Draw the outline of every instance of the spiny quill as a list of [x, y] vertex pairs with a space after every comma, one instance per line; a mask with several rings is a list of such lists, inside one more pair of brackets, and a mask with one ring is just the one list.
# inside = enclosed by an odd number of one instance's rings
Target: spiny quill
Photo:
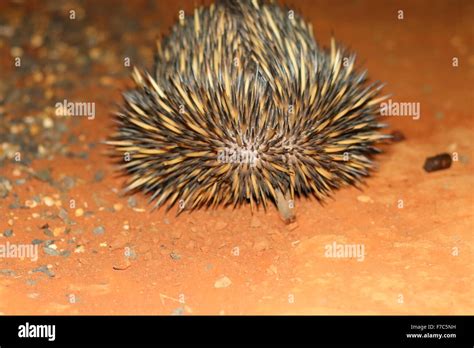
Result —
[[314, 39], [311, 26], [300, 17], [272, 3], [255, 1], [222, 1], [205, 8], [199, 8], [176, 24], [167, 38], [158, 43], [153, 75], [134, 69], [133, 78], [137, 87], [124, 93], [124, 105], [116, 118], [118, 129], [108, 142], [121, 158], [121, 167], [129, 176], [125, 191], [144, 191], [157, 208], [167, 202], [168, 208], [179, 202], [180, 210], [211, 206], [250, 203], [252, 209], [261, 204], [265, 207], [274, 202], [287, 223], [294, 218], [292, 202], [296, 196], [314, 195], [320, 202], [334, 190], [346, 185], [357, 185], [373, 168], [372, 155], [380, 152], [374, 145], [390, 136], [378, 132], [386, 125], [378, 123], [379, 103], [386, 97], [379, 97], [380, 83], [367, 84], [366, 72], [358, 73], [354, 68], [355, 56], [338, 47], [333, 38], [329, 49], [320, 48]]

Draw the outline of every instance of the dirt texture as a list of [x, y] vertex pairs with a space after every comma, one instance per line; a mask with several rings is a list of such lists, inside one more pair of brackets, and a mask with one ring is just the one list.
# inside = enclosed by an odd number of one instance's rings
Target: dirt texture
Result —
[[[318, 41], [327, 47], [332, 36], [358, 54], [358, 66], [368, 69], [370, 79], [387, 82], [385, 90], [394, 102], [420, 103], [420, 117], [383, 117], [390, 131], [399, 130], [406, 139], [381, 147], [385, 152], [377, 157], [378, 169], [366, 182], [361, 191], [353, 187], [341, 189], [322, 205], [310, 197], [295, 200], [296, 222], [285, 225], [274, 206], [251, 213], [250, 207], [203, 209], [175, 217], [176, 210], [150, 211], [145, 194], [121, 195], [125, 178], [117, 172], [103, 142], [113, 131], [113, 114], [121, 100], [121, 91], [133, 85], [129, 76], [134, 65], [151, 69], [156, 39], [167, 32], [182, 10], [191, 14], [193, 1], [1, 1], [0, 12], [0, 245], [38, 245], [38, 258], [0, 257], [0, 313], [5, 314], [444, 314], [474, 314], [473, 265], [474, 199], [473, 114], [474, 56], [473, 1], [290, 1], [286, 4], [312, 23]], [[95, 103], [95, 118], [56, 116], [56, 103], [67, 100]], [[452, 155], [452, 167], [429, 173], [422, 169], [426, 158], [445, 153]], [[363, 254], [338, 257], [338, 246], [363, 247]]]

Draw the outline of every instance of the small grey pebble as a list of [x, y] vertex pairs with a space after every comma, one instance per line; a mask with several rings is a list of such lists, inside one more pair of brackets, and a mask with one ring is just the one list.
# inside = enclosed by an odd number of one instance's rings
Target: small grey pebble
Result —
[[133, 208], [137, 206], [137, 202], [135, 197], [132, 196], [128, 198], [127, 203], [130, 208]]
[[8, 269], [0, 269], [0, 274], [2, 274], [8, 276], [14, 276], [15, 274], [16, 273], [12, 270]]
[[[65, 219], [64, 222], [68, 225], [76, 225], [76, 222], [73, 220], [69, 218]], [[66, 228], [65, 233], [69, 233], [70, 229], [69, 227], [69, 232]]]
[[104, 171], [100, 170], [98, 170], [94, 175], [94, 180], [95, 182], [99, 182], [102, 181], [105, 176], [105, 175]]
[[58, 214], [59, 217], [64, 221], [68, 219], [68, 215], [67, 211], [63, 208], [61, 208]]
[[13, 235], [13, 231], [12, 229], [8, 229], [4, 231], [3, 234], [5, 237], [11, 237]]
[[48, 169], [44, 169], [39, 171], [35, 173], [36, 178], [40, 180], [40, 181], [52, 183], [51, 170], [49, 167]]
[[61, 185], [61, 189], [62, 191], [66, 191], [72, 189], [75, 185], [75, 180], [73, 177], [67, 176], [62, 180]]
[[31, 243], [34, 245], [37, 245], [42, 243], [45, 241], [38, 239], [33, 239]]
[[27, 279], [26, 282], [27, 285], [32, 286], [33, 286], [37, 284], [37, 281], [32, 279]]
[[55, 240], [46, 240], [44, 243], [45, 246], [47, 247], [52, 244], [54, 244]]
[[173, 252], [170, 253], [170, 257], [174, 260], [179, 260], [181, 259], [181, 255], [173, 251]]
[[76, 144], [78, 141], [78, 137], [76, 135], [72, 134], [70, 136], [69, 134], [68, 141], [71, 144]]
[[58, 123], [57, 126], [57, 130], [62, 133], [66, 132], [69, 128], [65, 123]]
[[16, 196], [15, 195], [14, 202], [9, 205], [9, 208], [12, 209], [16, 209], [21, 208], [21, 204], [19, 200], [19, 198], [20, 197]]
[[8, 195], [9, 191], [0, 183], [0, 198], [6, 198]]
[[11, 183], [8, 179], [4, 177], [0, 177], [0, 198], [6, 198], [11, 190], [12, 189], [11, 184]]
[[50, 277], [54, 277], [54, 273], [45, 265], [38, 267], [32, 270], [33, 273], [37, 273], [40, 272], [45, 274]]
[[60, 253], [56, 250], [48, 247], [44, 247], [43, 250], [46, 254], [53, 256], [58, 256], [59, 254]]
[[43, 231], [44, 234], [50, 237], [53, 237], [54, 235], [52, 231], [48, 228], [44, 228]]
[[79, 158], [84, 159], [88, 159], [89, 155], [89, 153], [84, 151], [82, 151], [76, 154], [78, 155], [75, 155]]
[[128, 251], [128, 255], [127, 257], [133, 260], [137, 259], [137, 254], [133, 248], [130, 248]]
[[97, 226], [99, 227], [95, 227], [93, 231], [94, 234], [99, 235], [104, 233], [105, 232], [105, 228], [102, 226]]

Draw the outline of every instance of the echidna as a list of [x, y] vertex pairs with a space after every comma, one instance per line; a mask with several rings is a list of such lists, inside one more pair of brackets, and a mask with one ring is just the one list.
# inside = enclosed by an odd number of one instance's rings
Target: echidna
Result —
[[157, 43], [157, 54], [152, 75], [134, 68], [135, 89], [124, 92], [125, 105], [117, 115], [118, 131], [108, 143], [123, 157], [121, 167], [130, 175], [126, 191], [140, 190], [150, 194], [156, 207], [168, 202], [168, 208], [179, 202], [180, 210], [225, 204], [239, 205], [248, 201], [252, 208], [261, 204], [266, 208], [269, 202], [275, 203], [286, 221], [292, 219], [292, 202], [295, 196], [314, 195], [320, 202], [335, 189], [348, 184], [357, 185], [373, 168], [372, 155], [380, 151], [374, 145], [389, 136], [378, 133], [384, 125], [377, 122], [379, 102], [386, 97], [378, 97], [382, 84], [377, 82], [367, 85], [365, 72], [359, 73], [354, 70], [355, 55], [336, 45], [333, 38], [329, 49], [321, 48], [315, 41], [311, 26], [298, 15], [271, 2], [254, 0], [250, 1], [225, 1], [196, 9], [193, 16], [184, 17], [173, 27], [168, 37]]

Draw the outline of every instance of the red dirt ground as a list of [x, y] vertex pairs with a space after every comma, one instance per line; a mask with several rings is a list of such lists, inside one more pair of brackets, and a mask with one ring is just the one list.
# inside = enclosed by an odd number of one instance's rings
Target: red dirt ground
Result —
[[[113, 78], [113, 87], [98, 86], [63, 91], [68, 98], [96, 101], [96, 117], [93, 122], [83, 118], [73, 129], [80, 141], [75, 149], [89, 152], [88, 160], [57, 155], [52, 159], [35, 159], [30, 167], [9, 162], [0, 168], [1, 174], [12, 181], [27, 177], [27, 168], [37, 171], [50, 167], [53, 180], [57, 181], [66, 175], [78, 178], [74, 187], [61, 196], [57, 188], [33, 178], [13, 189], [22, 204], [38, 194], [42, 202], [33, 208], [11, 210], [12, 194], [0, 201], [0, 232], [11, 228], [15, 234], [9, 237], [0, 236], [0, 243], [30, 243], [34, 239], [54, 239], [58, 250], [72, 250], [69, 256], [46, 255], [40, 245], [39, 260], [0, 258], [0, 269], [14, 270], [14, 275], [0, 275], [0, 312], [4, 314], [474, 314], [473, 265], [474, 198], [473, 115], [474, 54], [472, 19], [474, 15], [474, 4], [467, 1], [370, 2], [362, 1], [292, 1], [291, 5], [313, 23], [317, 38], [326, 45], [333, 30], [338, 40], [358, 52], [359, 63], [368, 68], [371, 78], [387, 82], [385, 89], [397, 101], [421, 103], [421, 119], [387, 117], [384, 121], [405, 134], [406, 140], [383, 148], [385, 153], [377, 157], [379, 169], [367, 182], [362, 191], [352, 188], [341, 189], [324, 206], [311, 199], [296, 200], [297, 224], [284, 225], [274, 207], [251, 214], [249, 206], [198, 211], [176, 217], [174, 211], [149, 211], [144, 195], [136, 194], [137, 205], [134, 210], [118, 192], [124, 179], [117, 174], [102, 144], [89, 151], [88, 143], [102, 141], [111, 133], [111, 103], [120, 101], [119, 90], [130, 83], [127, 77]], [[179, 10], [192, 8], [191, 2], [158, 3], [161, 12], [146, 15], [145, 26], [159, 19], [158, 29], [163, 32], [174, 21]], [[364, 244], [366, 257], [360, 262], [353, 258], [340, 259], [325, 257], [325, 246], [333, 243]], [[425, 158], [442, 152], [457, 153], [459, 159], [447, 170], [427, 173], [422, 169]], [[67, 234], [64, 221], [56, 217], [62, 205], [75, 223]], [[42, 265], [49, 265], [54, 277], [30, 271]], [[2, 56], [0, 67], [12, 74], [11, 61]], [[45, 237], [40, 227], [48, 223], [55, 236]], [[0, 54], [9, 54], [10, 47], [8, 41], [0, 47]], [[98, 169], [106, 175], [99, 183], [93, 179]], [[94, 215], [75, 216], [78, 207]], [[104, 226], [105, 232], [99, 235], [92, 233], [97, 226]], [[47, 206], [44, 199], [51, 196], [56, 205]], [[397, 20], [398, 9], [404, 10], [405, 19]], [[459, 57], [459, 67], [452, 67], [452, 57]], [[138, 6], [130, 10], [130, 16], [141, 13]], [[69, 199], [75, 199], [76, 207], [70, 208]]]

